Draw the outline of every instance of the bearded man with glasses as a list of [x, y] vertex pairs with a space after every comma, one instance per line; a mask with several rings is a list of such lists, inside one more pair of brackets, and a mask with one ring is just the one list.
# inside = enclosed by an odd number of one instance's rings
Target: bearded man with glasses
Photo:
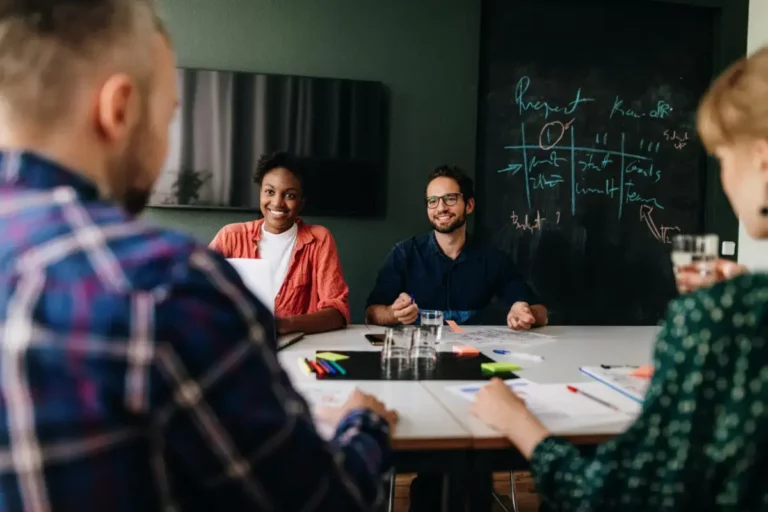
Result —
[[430, 233], [398, 243], [388, 255], [379, 273], [375, 286], [368, 299], [366, 317], [368, 323], [379, 325], [413, 324], [419, 321], [419, 310], [442, 310], [445, 319], [461, 324], [488, 324], [487, 310], [493, 299], [498, 298], [509, 307], [506, 322], [511, 329], [526, 329], [547, 324], [547, 309], [538, 303], [532, 291], [507, 255], [495, 248], [474, 242], [468, 236], [466, 230], [467, 216], [474, 212], [475, 204], [472, 180], [457, 166], [441, 166], [430, 173], [427, 183], [425, 204], [429, 221], [434, 229]]

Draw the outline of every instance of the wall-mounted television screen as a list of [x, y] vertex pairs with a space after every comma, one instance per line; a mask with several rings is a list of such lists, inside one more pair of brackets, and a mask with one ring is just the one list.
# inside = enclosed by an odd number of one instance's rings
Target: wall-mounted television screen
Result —
[[244, 72], [182, 68], [177, 70], [179, 93], [179, 110], [170, 130], [169, 156], [149, 203], [155, 207], [221, 209], [259, 211], [259, 191], [252, 179], [259, 156], [277, 151], [287, 151], [299, 160], [304, 177], [306, 204], [303, 215], [379, 217], [385, 214], [387, 156], [388, 150], [388, 94], [385, 86], [380, 82], [263, 74]]

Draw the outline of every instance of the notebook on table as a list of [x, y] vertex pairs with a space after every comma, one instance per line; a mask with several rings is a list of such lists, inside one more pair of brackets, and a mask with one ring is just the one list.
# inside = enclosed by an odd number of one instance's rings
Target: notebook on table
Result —
[[304, 333], [298, 332], [278, 336], [277, 343], [277, 351], [281, 350], [301, 340], [305, 335]]

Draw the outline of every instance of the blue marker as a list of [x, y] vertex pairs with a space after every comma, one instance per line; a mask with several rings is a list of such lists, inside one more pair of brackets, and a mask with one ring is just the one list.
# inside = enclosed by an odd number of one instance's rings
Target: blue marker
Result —
[[339, 373], [337, 370], [330, 365], [325, 360], [321, 359], [317, 359], [318, 362], [333, 375]]

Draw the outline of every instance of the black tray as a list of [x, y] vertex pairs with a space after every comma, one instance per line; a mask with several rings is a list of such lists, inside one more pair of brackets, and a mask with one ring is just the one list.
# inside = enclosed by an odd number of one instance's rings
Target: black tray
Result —
[[454, 380], [458, 381], [473, 380], [489, 380], [493, 377], [508, 379], [519, 378], [516, 374], [511, 372], [497, 373], [482, 372], [481, 363], [495, 362], [494, 360], [482, 354], [468, 356], [445, 352], [439, 352], [436, 359], [432, 362], [426, 362], [422, 360], [406, 362], [402, 360], [391, 360], [383, 363], [380, 352], [360, 351], [319, 350], [315, 353], [325, 353], [329, 352], [350, 357], [336, 362], [342, 367], [346, 374], [339, 372], [321, 375], [317, 375], [317, 379], [336, 380]]

